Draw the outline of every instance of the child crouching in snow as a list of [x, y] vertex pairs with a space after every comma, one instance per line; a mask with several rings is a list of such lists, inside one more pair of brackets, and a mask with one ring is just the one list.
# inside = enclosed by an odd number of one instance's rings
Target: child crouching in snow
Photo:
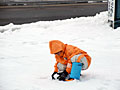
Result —
[[77, 79], [75, 78], [70, 76], [71, 73], [75, 73], [73, 72], [71, 72], [72, 66], [74, 62], [76, 62], [81, 63], [82, 67], [81, 68], [82, 70], [86, 70], [90, 65], [91, 61], [91, 57], [84, 51], [76, 47], [71, 45], [65, 44], [62, 42], [58, 40], [53, 40], [49, 42], [50, 53], [53, 54], [55, 54], [56, 62], [54, 66], [55, 70], [54, 68], [54, 71], [52, 75], [52, 79], [54, 80], [55, 79], [54, 75], [56, 74], [60, 75], [56, 78], [61, 81], [65, 81], [66, 79], [68, 80], [73, 79]]

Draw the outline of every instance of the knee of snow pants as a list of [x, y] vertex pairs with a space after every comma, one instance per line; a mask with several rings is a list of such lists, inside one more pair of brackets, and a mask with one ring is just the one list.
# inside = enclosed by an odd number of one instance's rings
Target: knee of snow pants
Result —
[[[82, 70], [84, 70], [88, 68], [88, 63], [86, 57], [85, 56], [80, 59], [80, 63], [83, 63]], [[71, 58], [71, 62], [76, 62], [78, 59], [80, 55], [83, 55], [81, 54], [77, 54], [79, 55], [75, 55]]]
[[66, 70], [66, 66], [68, 66], [60, 63], [57, 64], [58, 72], [64, 72], [62, 71]]

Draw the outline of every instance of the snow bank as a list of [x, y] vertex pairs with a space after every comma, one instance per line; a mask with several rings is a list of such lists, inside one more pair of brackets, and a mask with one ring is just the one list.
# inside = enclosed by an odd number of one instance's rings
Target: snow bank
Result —
[[[107, 21], [108, 17], [107, 16], [107, 12], [103, 12], [99, 14], [98, 14], [94, 17], [84, 17], [72, 19], [52, 21], [41, 21], [34, 23], [18, 25], [11, 24], [4, 26], [0, 26], [0, 81], [0, 90], [62, 90], [60, 89], [69, 90], [119, 90], [120, 80], [120, 64], [119, 66], [120, 59], [119, 61], [120, 55], [119, 57], [120, 49], [120, 27], [115, 30], [114, 30], [110, 27]], [[57, 39], [62, 41], [65, 43], [71, 44], [77, 46], [82, 49], [88, 52], [88, 53], [92, 58], [92, 62], [90, 68], [87, 70], [82, 72], [83, 76], [81, 76], [81, 80], [79, 81], [66, 82], [62, 82], [51, 80], [51, 75], [54, 69], [54, 65], [55, 61], [54, 55], [50, 55], [48, 42], [53, 39]]]

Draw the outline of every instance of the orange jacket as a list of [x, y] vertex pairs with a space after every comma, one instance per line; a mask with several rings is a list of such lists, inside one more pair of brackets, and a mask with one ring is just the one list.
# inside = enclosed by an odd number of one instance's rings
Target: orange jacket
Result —
[[61, 57], [57, 55], [55, 55], [56, 61], [56, 63], [54, 67], [55, 67], [55, 68], [54, 72], [58, 72], [57, 64], [59, 63], [67, 65], [66, 71], [69, 73], [71, 72], [72, 64], [70, 59], [75, 55], [82, 53], [80, 54], [82, 54], [79, 59], [80, 59], [85, 56], [87, 58], [88, 66], [88, 68], [91, 62], [91, 57], [84, 51], [74, 46], [65, 44], [62, 42], [58, 40], [53, 40], [49, 42], [50, 53], [53, 54], [58, 52], [62, 50], [64, 53], [63, 57]]

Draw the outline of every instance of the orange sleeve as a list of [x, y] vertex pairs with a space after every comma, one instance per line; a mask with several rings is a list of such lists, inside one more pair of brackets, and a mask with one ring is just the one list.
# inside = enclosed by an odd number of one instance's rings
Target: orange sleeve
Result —
[[72, 65], [71, 61], [69, 59], [66, 70], [69, 74], [71, 73]]
[[57, 67], [58, 62], [56, 62], [54, 66], [54, 72], [58, 72], [58, 68]]

